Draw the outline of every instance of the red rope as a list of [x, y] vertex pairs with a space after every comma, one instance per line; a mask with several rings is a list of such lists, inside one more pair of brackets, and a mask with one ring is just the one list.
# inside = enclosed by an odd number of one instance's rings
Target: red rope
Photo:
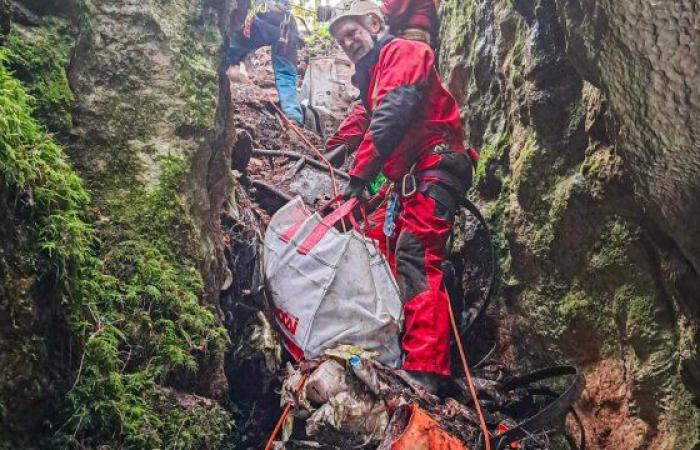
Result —
[[[289, 120], [279, 108], [274, 103], [270, 102], [270, 103], [275, 109], [285, 126], [299, 136], [300, 138], [307, 148], [314, 152], [326, 165], [329, 171], [332, 183], [334, 197], [338, 197], [339, 193], [338, 185], [336, 180], [335, 169], [328, 159], [312, 144], [293, 122]], [[348, 230], [344, 221], [341, 221], [341, 226], [343, 233]]]
[[277, 106], [277, 105], [271, 102], [271, 103], [281, 118], [286, 127], [290, 129], [299, 136], [303, 143], [321, 159], [325, 163], [329, 170], [333, 186], [334, 197], [337, 197], [339, 193], [335, 175], [335, 169], [328, 159], [314, 146], [292, 121], [289, 120]]

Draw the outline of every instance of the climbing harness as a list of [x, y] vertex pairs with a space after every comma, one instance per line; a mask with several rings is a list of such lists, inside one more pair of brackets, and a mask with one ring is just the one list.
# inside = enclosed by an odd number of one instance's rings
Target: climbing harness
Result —
[[[465, 196], [457, 196], [453, 194], [466, 191], [464, 183], [459, 177], [447, 171], [440, 169], [426, 169], [415, 174], [419, 179], [417, 191], [427, 194], [453, 212], [463, 207], [475, 217], [486, 234], [486, 240], [489, 250], [491, 272], [487, 290], [483, 300], [477, 311], [469, 316], [461, 327], [464, 341], [468, 341], [473, 333], [474, 327], [483, 317], [491, 302], [495, 288], [497, 273], [497, 256], [490, 227], [476, 205]], [[433, 182], [426, 182], [425, 177], [437, 180]], [[462, 304], [466, 304], [466, 292], [462, 299]], [[441, 148], [436, 148], [437, 153], [445, 150]], [[451, 295], [456, 294], [451, 291]]]

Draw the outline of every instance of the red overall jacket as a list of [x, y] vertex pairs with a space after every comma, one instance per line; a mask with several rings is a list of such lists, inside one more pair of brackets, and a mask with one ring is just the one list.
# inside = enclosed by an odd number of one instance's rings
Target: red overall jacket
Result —
[[381, 10], [387, 19], [390, 31], [390, 33], [397, 34], [409, 28], [418, 28], [428, 32], [432, 35], [436, 31], [437, 23], [437, 0], [384, 0]]
[[[355, 165], [349, 173], [353, 176], [371, 182], [381, 170], [389, 180], [397, 181], [435, 147], [442, 144], [460, 152], [464, 152], [462, 128], [458, 105], [455, 100], [442, 84], [434, 65], [434, 55], [430, 46], [424, 43], [386, 36], [377, 42], [372, 51], [357, 63], [353, 83], [359, 87], [362, 104], [354, 108], [334, 136], [328, 140], [327, 147], [331, 149], [342, 143], [347, 144], [350, 149], [357, 147]], [[475, 150], [469, 149], [469, 155], [475, 162], [477, 157]]]
[[355, 151], [362, 141], [370, 120], [369, 116], [366, 112], [362, 104], [358, 104], [351, 108], [347, 116], [341, 124], [335, 134], [328, 138], [325, 145], [328, 152], [342, 145], [346, 145], [350, 151]]

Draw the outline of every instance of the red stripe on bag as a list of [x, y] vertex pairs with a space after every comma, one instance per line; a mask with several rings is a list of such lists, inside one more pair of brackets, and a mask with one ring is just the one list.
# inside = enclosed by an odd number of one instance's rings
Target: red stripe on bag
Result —
[[289, 227], [279, 238], [282, 242], [289, 243], [295, 234], [296, 234], [303, 224], [303, 220]]
[[305, 255], [309, 253], [313, 248], [326, 234], [338, 222], [344, 217], [352, 213], [352, 211], [359, 201], [355, 198], [352, 198], [340, 206], [332, 213], [325, 217], [309, 234], [302, 243], [298, 246], [297, 250], [300, 254]]
[[290, 339], [286, 336], [282, 335], [283, 343], [294, 360], [298, 362], [304, 359], [304, 352]]

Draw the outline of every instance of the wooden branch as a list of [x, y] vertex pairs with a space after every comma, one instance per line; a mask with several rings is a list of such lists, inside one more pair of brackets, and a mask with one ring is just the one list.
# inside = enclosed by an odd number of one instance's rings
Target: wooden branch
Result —
[[[329, 168], [324, 164], [303, 154], [291, 151], [277, 150], [253, 149], [252, 154], [257, 156], [280, 157], [286, 157], [292, 159], [303, 159], [308, 164], [318, 169], [328, 172], [330, 172]], [[335, 174], [342, 178], [349, 180], [351, 176], [342, 170], [334, 169]]]

